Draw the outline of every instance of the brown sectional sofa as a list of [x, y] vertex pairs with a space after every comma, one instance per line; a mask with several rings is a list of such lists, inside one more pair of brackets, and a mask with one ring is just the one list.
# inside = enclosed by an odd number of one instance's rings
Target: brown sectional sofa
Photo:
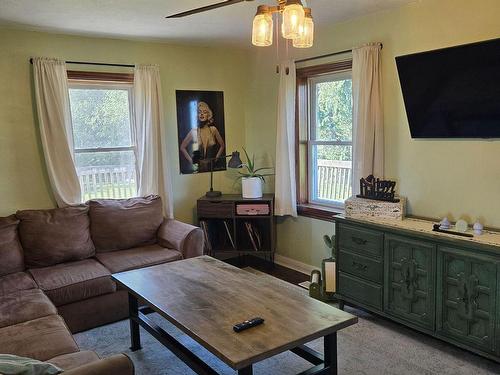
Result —
[[126, 292], [119, 289], [111, 279], [111, 274], [200, 255], [203, 253], [204, 241], [203, 233], [199, 228], [170, 219], [163, 219], [161, 199], [157, 196], [123, 200], [92, 200], [85, 205], [49, 210], [24, 210], [5, 218], [0, 218], [0, 352], [33, 358], [53, 363], [64, 369], [67, 374], [101, 374], [110, 373], [133, 374], [133, 365], [127, 356], [120, 355], [101, 360], [92, 352], [79, 350], [71, 334], [128, 317], [128, 301]]

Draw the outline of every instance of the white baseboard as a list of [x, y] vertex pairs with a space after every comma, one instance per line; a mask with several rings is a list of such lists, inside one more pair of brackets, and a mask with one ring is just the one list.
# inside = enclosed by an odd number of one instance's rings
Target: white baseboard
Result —
[[275, 263], [282, 266], [289, 268], [302, 273], [309, 275], [311, 274], [312, 270], [318, 269], [318, 268], [304, 263], [296, 260], [279, 254], [275, 254]]

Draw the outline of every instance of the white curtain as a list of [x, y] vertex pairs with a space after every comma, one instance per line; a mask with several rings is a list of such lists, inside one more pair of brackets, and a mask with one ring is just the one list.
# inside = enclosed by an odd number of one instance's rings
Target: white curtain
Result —
[[275, 173], [275, 214], [281, 216], [288, 215], [297, 216], [296, 199], [295, 154], [295, 107], [296, 85], [296, 70], [294, 61], [284, 63], [279, 66], [280, 78], [278, 100], [277, 126], [276, 164]]
[[171, 179], [166, 154], [163, 112], [163, 104], [159, 68], [155, 65], [137, 65], [134, 72], [134, 132], [136, 147], [136, 158], [138, 173], [138, 193], [140, 197], [151, 194], [159, 194], [163, 199], [165, 217], [173, 218], [173, 207]]
[[35, 97], [42, 144], [49, 178], [54, 196], [59, 207], [81, 203], [81, 190], [73, 158], [73, 141], [69, 95], [65, 62], [56, 59], [44, 58], [33, 58], [33, 64]]
[[372, 174], [377, 177], [384, 178], [384, 138], [382, 97], [381, 88], [382, 83], [381, 68], [381, 43], [373, 43], [353, 49], [352, 81], [353, 85], [353, 127], [354, 131], [353, 138], [353, 187], [354, 193], [359, 193], [359, 179]]

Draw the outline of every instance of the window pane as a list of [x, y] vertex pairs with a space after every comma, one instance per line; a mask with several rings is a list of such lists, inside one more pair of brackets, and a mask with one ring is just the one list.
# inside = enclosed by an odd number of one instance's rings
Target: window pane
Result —
[[315, 136], [316, 140], [329, 141], [352, 141], [352, 79], [343, 79], [341, 80], [334, 80], [315, 84], [315, 100], [316, 132]]
[[135, 159], [133, 151], [114, 151], [110, 152], [94, 152], [76, 153], [75, 157], [77, 172], [79, 178], [82, 191], [82, 200], [85, 201], [95, 198], [127, 198], [136, 196], [137, 192], [136, 179]]
[[131, 135], [129, 101], [129, 94], [127, 89], [95, 88], [69, 88], [74, 141], [74, 146], [76, 149], [83, 148], [118, 147], [131, 146]]
[[313, 163], [312, 167], [313, 175], [313, 200], [318, 200], [332, 202], [343, 202], [352, 195], [352, 146], [324, 145], [312, 145]]

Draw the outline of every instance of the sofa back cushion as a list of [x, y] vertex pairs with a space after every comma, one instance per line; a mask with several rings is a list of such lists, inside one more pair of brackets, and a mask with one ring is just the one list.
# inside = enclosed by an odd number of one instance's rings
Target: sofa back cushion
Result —
[[88, 213], [88, 206], [83, 205], [44, 210], [28, 210], [18, 211], [16, 215], [20, 221], [19, 228], [19, 235], [24, 251], [24, 258], [27, 267], [45, 267], [64, 262], [86, 259], [95, 255], [95, 248], [90, 236], [90, 225]]
[[24, 264], [22, 248], [18, 236], [18, 226], [19, 220], [13, 215], [0, 218], [0, 277], [9, 274], [23, 271], [25, 267]]
[[129, 249], [135, 247], [151, 245], [156, 243], [157, 239], [157, 232], [163, 220], [162, 205], [161, 198], [155, 194], [150, 196], [125, 199], [106, 199], [92, 200], [88, 202], [90, 210], [91, 234], [97, 252], [102, 252]]

